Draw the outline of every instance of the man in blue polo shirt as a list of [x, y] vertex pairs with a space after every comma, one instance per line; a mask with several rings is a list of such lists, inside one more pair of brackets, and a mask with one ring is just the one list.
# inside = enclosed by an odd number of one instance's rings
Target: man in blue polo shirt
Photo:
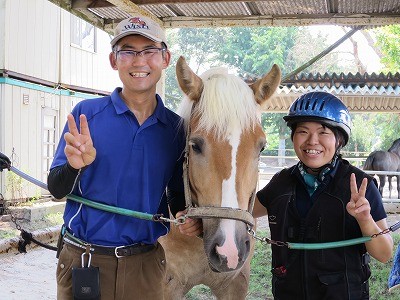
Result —
[[[109, 57], [112, 68], [117, 71], [124, 87], [115, 89], [110, 96], [82, 101], [76, 105], [70, 114], [55, 155], [48, 179], [48, 188], [55, 198], [62, 198], [71, 193], [104, 204], [150, 214], [161, 214], [168, 216], [168, 205], [174, 215], [185, 208], [182, 177], [182, 165], [185, 137], [181, 118], [165, 107], [161, 98], [156, 92], [156, 85], [170, 61], [170, 54], [164, 32], [156, 22], [143, 16], [135, 16], [121, 22], [116, 28], [115, 36], [111, 42], [112, 50]], [[64, 215], [65, 234], [57, 269], [58, 299], [70, 299], [79, 295], [97, 297], [101, 290], [101, 299], [163, 299], [163, 281], [165, 273], [165, 260], [164, 251], [157, 239], [168, 232], [169, 224], [144, 220], [95, 209], [67, 199]], [[185, 224], [180, 226], [181, 232], [192, 236], [201, 233], [201, 221], [187, 220]], [[94, 284], [99, 279], [100, 287]]]

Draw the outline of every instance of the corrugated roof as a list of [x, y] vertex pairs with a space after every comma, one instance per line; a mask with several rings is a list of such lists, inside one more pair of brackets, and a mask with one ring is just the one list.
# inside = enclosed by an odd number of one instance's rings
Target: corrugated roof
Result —
[[295, 0], [284, 0], [246, 1], [230, 0], [226, 1], [206, 0], [180, 0], [174, 1], [162, 0], [48, 0], [66, 9], [95, 25], [111, 33], [114, 26], [121, 20], [135, 13], [144, 13], [158, 20], [167, 28], [190, 27], [239, 26], [303, 26], [317, 24], [323, 24], [353, 26], [361, 25], [368, 26], [375, 26], [400, 23], [400, 0]]
[[378, 87], [376, 88], [385, 87], [397, 87], [400, 82], [400, 74], [398, 73], [393, 74], [391, 73], [386, 74], [382, 73], [377, 74], [375, 73], [370, 74], [366, 73], [362, 74], [358, 73], [355, 74], [351, 73], [346, 74], [342, 73], [339, 74], [335, 73], [329, 74], [327, 73], [323, 74], [319, 73], [313, 74], [300, 73], [300, 74], [292, 76], [283, 82], [287, 86], [291, 86], [293, 85], [297, 87], [302, 86], [310, 86], [314, 87], [321, 86], [319, 87], [325, 86], [330, 88], [342, 86], [346, 87], [350, 86], [369, 87]]
[[[106, 0], [48, 0], [112, 34], [114, 28], [119, 21], [136, 13], [146, 14], [157, 20], [166, 28], [189, 27], [253, 26], [292, 26], [323, 25], [361, 26], [372, 27], [393, 24], [400, 24], [400, 0], [284, 0], [244, 1], [230, 0], [226, 1], [206, 0]], [[287, 79], [270, 102], [270, 110], [286, 112], [294, 99], [304, 92], [319, 90], [329, 91], [340, 96], [351, 110], [366, 111], [383, 111], [400, 112], [399, 87], [399, 74], [391, 75], [329, 74], [317, 74], [315, 75], [301, 75]]]
[[[283, 82], [272, 99], [267, 103], [267, 110], [277, 112], [287, 112], [292, 102], [301, 95], [308, 92], [319, 91], [331, 92], [341, 98], [351, 111], [364, 112], [395, 112], [400, 113], [400, 73], [391, 74], [377, 73], [367, 74], [353, 73], [311, 74], [301, 73], [291, 77]], [[257, 78], [245, 78], [248, 83], [254, 82]]]
[[[364, 82], [343, 83], [337, 82], [333, 83], [316, 81], [318, 84], [312, 83], [298, 82], [294, 84], [281, 85], [272, 99], [267, 103], [267, 111], [282, 112], [287, 112], [291, 104], [296, 98], [305, 93], [311, 92], [322, 91], [328, 92], [338, 96], [346, 105], [350, 111], [359, 112], [383, 112], [400, 113], [400, 82], [391, 82], [386, 83], [380, 82], [375, 82], [362, 83]], [[347, 79], [351, 78], [354, 75], [348, 75]], [[396, 73], [398, 77], [400, 75]], [[368, 78], [370, 76], [366, 74]]]

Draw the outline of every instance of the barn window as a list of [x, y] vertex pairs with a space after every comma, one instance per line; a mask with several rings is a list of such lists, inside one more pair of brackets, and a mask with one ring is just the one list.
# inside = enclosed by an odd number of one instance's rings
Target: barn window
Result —
[[43, 108], [42, 111], [42, 179], [45, 183], [47, 181], [47, 177], [51, 164], [53, 160], [56, 148], [56, 144], [59, 138], [58, 133], [58, 114], [56, 110], [48, 108]]
[[78, 46], [83, 49], [93, 52], [97, 52], [96, 45], [96, 28], [92, 25], [74, 15], [71, 15], [71, 43], [76, 46]]

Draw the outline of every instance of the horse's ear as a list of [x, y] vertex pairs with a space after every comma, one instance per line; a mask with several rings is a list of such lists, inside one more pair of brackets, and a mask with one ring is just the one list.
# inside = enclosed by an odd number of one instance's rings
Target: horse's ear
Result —
[[204, 87], [202, 79], [193, 72], [186, 62], [185, 58], [182, 56], [180, 56], [177, 62], [176, 67], [176, 74], [179, 85], [184, 94], [185, 94], [192, 100], [196, 102], [199, 101], [202, 92]]
[[271, 69], [271, 71], [262, 78], [258, 80], [250, 86], [254, 92], [255, 98], [258, 104], [262, 105], [265, 101], [271, 97], [279, 85], [281, 80], [281, 73], [280, 69], [278, 65], [274, 64]]

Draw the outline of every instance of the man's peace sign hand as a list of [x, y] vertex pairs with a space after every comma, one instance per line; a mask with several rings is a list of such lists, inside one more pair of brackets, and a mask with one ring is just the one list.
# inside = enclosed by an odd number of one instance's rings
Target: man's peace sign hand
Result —
[[85, 115], [80, 115], [80, 130], [78, 130], [75, 120], [72, 114], [69, 114], [67, 118], [69, 132], [64, 133], [64, 137], [66, 144], [64, 151], [67, 158], [68, 162], [72, 167], [76, 169], [80, 169], [92, 163], [96, 156], [96, 150], [93, 145], [87, 120]]
[[366, 221], [371, 218], [370, 211], [370, 206], [369, 201], [365, 198], [366, 190], [368, 182], [367, 178], [364, 178], [361, 185], [359, 189], [357, 187], [355, 175], [356, 174], [352, 173], [350, 178], [350, 182], [351, 198], [346, 207], [348, 213], [354, 217], [355, 217], [357, 221]]

